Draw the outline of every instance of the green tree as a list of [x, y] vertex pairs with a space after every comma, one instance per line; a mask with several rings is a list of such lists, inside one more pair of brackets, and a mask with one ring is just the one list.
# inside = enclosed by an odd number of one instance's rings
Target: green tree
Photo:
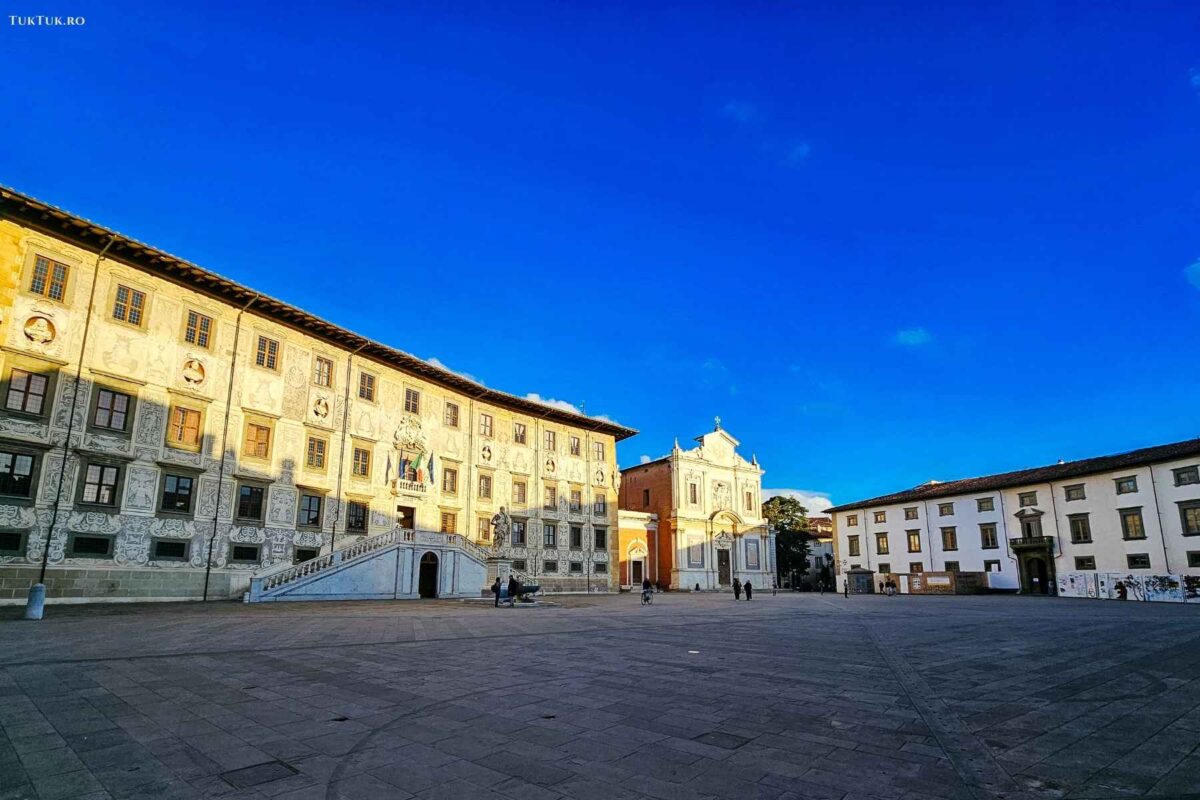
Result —
[[776, 495], [762, 504], [762, 515], [775, 532], [776, 550], [776, 563], [780, 574], [786, 576], [803, 574], [808, 570], [810, 549], [809, 542], [807, 510], [797, 499]]

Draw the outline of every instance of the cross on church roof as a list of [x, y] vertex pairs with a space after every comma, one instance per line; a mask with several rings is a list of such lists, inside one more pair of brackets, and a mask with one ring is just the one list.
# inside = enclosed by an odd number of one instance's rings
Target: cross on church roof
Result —
[[715, 416], [715, 426], [714, 430], [721, 431], [721, 420], [720, 416]]

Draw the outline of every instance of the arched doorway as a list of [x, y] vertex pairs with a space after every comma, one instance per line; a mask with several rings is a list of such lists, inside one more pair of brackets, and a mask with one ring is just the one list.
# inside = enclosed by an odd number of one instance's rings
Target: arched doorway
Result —
[[627, 549], [627, 585], [632, 588], [640, 588], [644, 579], [649, 577], [647, 566], [647, 549], [644, 542], [640, 540], [634, 540]]
[[421, 558], [419, 565], [418, 591], [421, 598], [436, 598], [438, 594], [439, 562], [437, 555], [432, 552], [426, 552]]

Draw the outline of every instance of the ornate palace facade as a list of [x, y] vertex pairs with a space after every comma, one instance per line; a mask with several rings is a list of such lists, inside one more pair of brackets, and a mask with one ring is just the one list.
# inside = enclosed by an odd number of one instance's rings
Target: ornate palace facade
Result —
[[637, 584], [642, 574], [661, 586], [680, 590], [713, 590], [732, 585], [733, 580], [750, 581], [756, 588], [769, 588], [774, 578], [774, 538], [761, 514], [761, 477], [764, 472], [753, 457], [749, 462], [737, 452], [739, 442], [720, 427], [719, 419], [714, 430], [698, 438], [699, 446], [683, 451], [677, 441], [669, 456], [624, 470], [620, 490], [621, 512], [642, 512], [646, 519], [623, 518], [620, 551], [622, 585]]
[[510, 555], [515, 567], [551, 590], [615, 590], [617, 468], [614, 444], [636, 431], [494, 390], [373, 341], [175, 257], [7, 189], [0, 189], [0, 393], [0, 602], [22, 602], [48, 550], [47, 597], [53, 599], [240, 597], [254, 572], [310, 558], [355, 538], [414, 528], [488, 545], [491, 517], [504, 505], [515, 519]]

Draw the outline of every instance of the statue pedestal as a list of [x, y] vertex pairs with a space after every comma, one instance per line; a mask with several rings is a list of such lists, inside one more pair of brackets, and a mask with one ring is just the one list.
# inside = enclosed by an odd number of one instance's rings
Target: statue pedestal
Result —
[[487, 582], [483, 589], [483, 596], [491, 596], [491, 587], [497, 578], [501, 580], [501, 598], [507, 598], [507, 583], [512, 570], [512, 559], [498, 556], [487, 557]]

